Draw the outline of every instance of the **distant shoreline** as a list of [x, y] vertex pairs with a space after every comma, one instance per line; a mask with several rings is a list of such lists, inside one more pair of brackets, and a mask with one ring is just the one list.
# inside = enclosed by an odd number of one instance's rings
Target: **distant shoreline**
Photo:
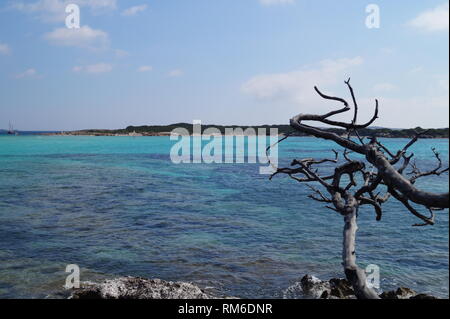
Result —
[[[189, 134], [193, 136], [194, 130], [193, 124], [183, 123], [177, 123], [165, 126], [129, 126], [124, 129], [111, 130], [91, 129], [53, 133], [46, 132], [41, 135], [76, 136], [154, 136], [170, 136], [172, 131], [176, 129], [182, 129]], [[393, 129], [377, 127], [358, 129], [359, 136], [369, 138], [375, 136], [381, 138], [413, 138], [418, 132], [422, 133], [421, 138], [429, 139], [434, 138], [449, 138], [449, 128], [425, 129], [419, 127], [412, 129]], [[265, 130], [266, 134], [270, 135], [271, 129], [277, 129], [280, 136], [284, 136], [288, 134], [292, 136], [307, 136], [307, 135], [296, 132], [288, 125], [273, 125], [251, 126], [240, 126], [202, 125], [201, 128], [202, 132], [207, 129], [212, 128], [220, 132], [222, 136], [233, 135], [243, 135], [244, 131], [248, 129], [245, 135], [256, 135], [259, 130]], [[347, 130], [336, 128], [328, 128], [327, 131], [346, 137]], [[229, 129], [237, 130], [234, 134], [230, 134]]]
[[[23, 132], [18, 132], [19, 134], [28, 135], [59, 136], [112, 136], [125, 137], [156, 136], [170, 136], [172, 131], [176, 129], [182, 129], [187, 133], [192, 136], [194, 132], [194, 128], [193, 124], [183, 123], [178, 123], [164, 126], [129, 126], [124, 129], [109, 130], [105, 129], [90, 129], [71, 131], [45, 131], [39, 132], [35, 131]], [[369, 138], [375, 136], [381, 138], [413, 138], [418, 132], [422, 133], [421, 138], [426, 139], [432, 139], [436, 138], [449, 139], [449, 128], [425, 129], [419, 127], [408, 129], [394, 129], [378, 127], [371, 127], [358, 130], [359, 136]], [[213, 128], [223, 136], [236, 135], [256, 135], [260, 129], [265, 130], [266, 134], [270, 135], [271, 129], [276, 129], [279, 136], [285, 136], [289, 134], [292, 136], [309, 136], [294, 131], [289, 125], [273, 125], [251, 126], [241, 126], [201, 125], [201, 131], [208, 129]], [[347, 136], [346, 130], [337, 128], [329, 128], [325, 130], [341, 136]], [[0, 130], [0, 134], [6, 134], [6, 131]], [[232, 135], [229, 131], [230, 129], [235, 130]]]
[[[89, 133], [39, 133], [35, 134], [29, 134], [29, 135], [52, 136], [64, 136], [68, 137], [71, 136], [76, 137], [74, 136], [93, 137], [170, 137], [172, 133], [163, 133], [143, 134], [139, 133], [133, 134], [134, 133], [126, 134], [109, 134], [99, 133], [95, 134]], [[399, 138], [397, 139], [413, 138], [413, 136], [377, 136], [380, 138], [390, 138], [394, 139]], [[449, 137], [429, 136], [422, 136], [421, 139], [449, 139]], [[290, 138], [295, 138], [312, 137], [311, 135], [291, 135]], [[223, 134], [219, 136], [258, 136], [256, 135], [225, 135]], [[369, 138], [372, 136], [359, 136], [362, 138]], [[283, 137], [286, 135], [280, 134], [277, 136]], [[192, 133], [188, 136], [194, 136]]]

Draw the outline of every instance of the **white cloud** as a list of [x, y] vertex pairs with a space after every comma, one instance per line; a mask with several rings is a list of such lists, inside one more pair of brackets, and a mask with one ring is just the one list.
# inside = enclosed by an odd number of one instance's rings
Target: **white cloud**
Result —
[[124, 16], [133, 16], [137, 14], [146, 10], [148, 6], [146, 4], [142, 4], [144, 5], [133, 6], [123, 11], [122, 14]]
[[84, 26], [78, 29], [59, 28], [49, 33], [45, 34], [45, 38], [53, 44], [61, 46], [76, 47], [94, 49], [103, 49], [107, 47], [109, 42], [108, 34], [101, 30], [97, 30], [93, 29], [88, 26]]
[[[343, 97], [351, 101], [344, 80], [347, 80], [364, 62], [362, 57], [357, 56], [353, 58], [346, 58], [331, 60], [324, 60], [316, 64], [305, 66], [296, 70], [284, 73], [266, 74], [255, 76], [244, 83], [241, 87], [242, 92], [256, 99], [255, 103], [261, 108], [267, 110], [267, 112], [284, 113], [286, 119], [300, 112], [304, 113], [319, 114], [325, 113], [341, 106], [331, 101], [320, 98], [313, 88], [316, 86], [326, 94]], [[372, 116], [375, 103], [373, 99], [369, 104], [360, 108], [360, 122], [364, 122]], [[337, 116], [333, 119], [347, 121], [351, 114], [346, 113]], [[359, 80], [355, 77], [354, 82], [354, 87], [357, 94], [359, 90]]]
[[409, 22], [408, 25], [419, 29], [431, 32], [436, 31], [449, 31], [449, 2], [441, 5], [433, 9], [425, 11], [420, 14], [414, 19]]
[[82, 7], [89, 8], [94, 13], [99, 13], [103, 10], [112, 10], [117, 9], [116, 0], [39, 0], [32, 2], [25, 2], [23, 1], [15, 2], [10, 6], [14, 9], [27, 13], [35, 15], [44, 22], [57, 22], [64, 21], [66, 16], [65, 9], [68, 4], [76, 4]]
[[0, 55], [9, 55], [11, 52], [12, 51], [10, 47], [6, 44], [0, 43]]
[[[340, 107], [340, 105], [319, 97], [314, 90], [315, 84], [326, 94], [342, 97], [352, 102], [348, 91], [343, 81], [363, 63], [363, 58], [357, 57], [351, 59], [329, 60], [320, 62], [317, 66], [309, 66], [302, 69], [284, 73], [268, 74], [256, 76], [243, 84], [241, 89], [245, 93], [257, 99], [256, 104], [258, 108], [253, 110], [255, 118], [269, 111], [273, 119], [281, 114], [281, 118], [285, 120], [294, 115], [300, 113], [323, 114]], [[449, 100], [448, 91], [448, 75], [444, 74], [435, 78], [431, 85], [435, 90], [425, 93], [421, 90], [412, 92], [406, 96], [379, 97], [379, 93], [372, 96], [358, 93], [371, 91], [366, 89], [361, 91], [359, 87], [364, 86], [364, 78], [354, 77], [352, 82], [356, 93], [359, 106], [359, 123], [364, 123], [372, 117], [375, 104], [375, 97], [380, 99], [380, 117], [374, 125], [390, 127], [402, 127], [409, 128], [418, 126], [427, 127], [448, 127]], [[392, 90], [396, 88], [393, 84], [385, 82], [376, 85], [371, 89]], [[351, 121], [352, 111], [332, 117], [337, 120]]]
[[37, 75], [37, 71], [33, 68], [30, 68], [23, 72], [16, 75], [15, 78], [18, 79], [33, 77]]
[[295, 0], [259, 0], [260, 4], [261, 4], [265, 6], [278, 5], [291, 4], [295, 3]]
[[396, 86], [390, 83], [386, 83], [388, 82], [384, 83], [379, 83], [375, 85], [374, 84], [373, 91], [378, 92], [388, 92], [392, 91], [396, 89]]
[[105, 8], [106, 9], [116, 9], [117, 7], [117, 1], [115, 0], [70, 0], [67, 2], [74, 3], [79, 3], [83, 6], [87, 6], [93, 9]]
[[115, 50], [114, 50], [116, 57], [122, 58], [125, 57], [129, 56], [129, 52], [125, 51], [126, 50], [117, 49]]
[[[433, 97], [429, 97], [419, 96], [407, 98], [380, 98], [380, 118], [375, 125], [390, 127], [412, 128], [415, 127], [420, 126], [425, 128], [448, 127], [449, 123], [449, 96], [448, 95]], [[373, 99], [362, 99], [360, 105], [369, 105]]]
[[105, 63], [99, 63], [97, 64], [90, 65], [84, 66], [76, 66], [72, 68], [73, 72], [80, 73], [97, 74], [106, 73], [112, 71], [113, 68], [112, 65]]
[[316, 68], [311, 67], [284, 73], [259, 75], [252, 78], [242, 85], [243, 92], [259, 99], [269, 99], [286, 100], [298, 104], [306, 104], [314, 100], [316, 97], [313, 87], [316, 85], [322, 86], [334, 84], [348, 78], [348, 73], [351, 68], [361, 65], [364, 61], [360, 56], [353, 58], [347, 58], [335, 60], [322, 60]]
[[153, 67], [151, 66], [141, 66], [138, 68], [138, 72], [149, 72], [153, 70]]
[[183, 75], [184, 73], [183, 71], [179, 69], [176, 69], [171, 71], [168, 74], [169, 77], [179, 77]]

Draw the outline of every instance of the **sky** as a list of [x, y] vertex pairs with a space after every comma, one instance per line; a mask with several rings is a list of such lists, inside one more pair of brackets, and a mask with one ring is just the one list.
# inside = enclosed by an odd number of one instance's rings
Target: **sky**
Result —
[[[9, 1], [0, 0], [0, 127], [7, 128], [10, 120], [18, 130], [71, 130], [95, 128], [102, 129], [124, 128], [130, 125], [161, 125], [199, 120], [206, 124], [238, 125], [286, 124], [298, 113], [326, 114], [340, 105], [322, 100], [314, 91], [315, 84], [325, 93], [337, 95], [351, 100], [344, 82], [350, 77], [360, 106], [360, 122], [368, 120], [373, 113], [376, 97], [380, 103], [380, 118], [374, 125], [394, 128], [427, 127], [449, 127], [449, 3], [443, 0], [390, 1], [336, 0], [35, 0]], [[68, 29], [65, 22], [67, 4], [78, 4], [80, 9], [80, 29]], [[379, 26], [372, 19], [377, 13], [370, 4], [379, 9]], [[336, 119], [352, 120], [352, 113]]]

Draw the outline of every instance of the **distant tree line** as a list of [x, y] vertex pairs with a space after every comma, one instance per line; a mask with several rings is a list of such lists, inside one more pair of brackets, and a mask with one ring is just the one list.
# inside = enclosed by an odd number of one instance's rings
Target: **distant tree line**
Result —
[[[449, 128], [435, 129], [426, 130], [418, 127], [413, 129], [400, 129], [378, 128], [365, 128], [358, 131], [363, 136], [371, 137], [375, 136], [380, 137], [403, 138], [412, 138], [418, 133], [422, 133], [422, 138], [449, 138]], [[114, 133], [130, 133], [134, 132], [139, 133], [157, 133], [170, 132], [174, 129], [179, 127], [187, 129], [191, 134], [193, 131], [193, 125], [188, 123], [177, 123], [165, 126], [128, 126], [127, 129], [114, 131]], [[255, 129], [262, 128], [266, 128], [267, 134], [270, 134], [270, 128], [277, 128], [280, 134], [293, 134], [293, 136], [306, 136], [307, 134], [299, 132], [295, 132], [290, 125], [263, 125], [261, 126], [251, 126]], [[210, 125], [202, 125], [202, 129], [206, 129], [212, 127], [219, 129], [224, 135], [225, 131], [225, 128], [239, 128], [237, 127], [248, 128], [245, 126], [232, 126]], [[327, 131], [342, 135], [346, 133], [346, 129], [332, 128], [326, 128], [325, 131]]]
[[[375, 136], [381, 138], [385, 137], [390, 138], [412, 138], [420, 133], [422, 138], [449, 138], [449, 128], [429, 129], [425, 129], [418, 127], [411, 129], [394, 129], [375, 127], [362, 128], [358, 131], [361, 136], [368, 137], [373, 137]], [[78, 131], [74, 133], [100, 134], [98, 135], [109, 134], [128, 134], [134, 132], [145, 135], [157, 135], [163, 133], [169, 133], [177, 128], [184, 128], [192, 134], [193, 130], [193, 124], [185, 123], [176, 123], [171, 125], [137, 126], [129, 126], [125, 129], [107, 130], [94, 129]], [[225, 126], [219, 125], [202, 125], [202, 131], [212, 127], [219, 129], [223, 135], [225, 133], [225, 129], [228, 128], [234, 129], [239, 128], [245, 129], [250, 128], [256, 129], [256, 133], [259, 128], [265, 128], [268, 135], [270, 134], [270, 128], [278, 128], [279, 134], [294, 136], [308, 136], [308, 134], [298, 131], [294, 131], [290, 125], [273, 125], [251, 126], [243, 126], [229, 125]], [[345, 135], [348, 130], [337, 128], [323, 128], [323, 130], [340, 135]]]

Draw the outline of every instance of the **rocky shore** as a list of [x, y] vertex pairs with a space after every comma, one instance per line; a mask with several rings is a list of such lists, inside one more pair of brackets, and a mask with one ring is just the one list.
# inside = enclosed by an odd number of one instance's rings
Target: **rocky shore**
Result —
[[120, 278], [107, 280], [101, 283], [82, 282], [80, 288], [74, 290], [69, 298], [72, 299], [216, 299], [220, 297], [205, 292], [205, 291], [193, 284], [185, 282], [170, 282], [158, 279], [148, 279], [136, 277], [122, 277]]
[[[342, 279], [334, 278], [327, 281], [323, 281], [311, 275], [305, 275], [300, 281], [300, 285], [305, 298], [314, 299], [356, 299], [353, 289], [350, 284], [346, 279]], [[380, 294], [380, 299], [438, 299], [435, 297], [424, 294], [420, 294], [409, 288], [401, 287], [394, 291], [387, 291]]]
[[[107, 280], [101, 283], [84, 282], [79, 289], [74, 289], [71, 294], [70, 299], [223, 299], [224, 297], [210, 293], [191, 283], [183, 282], [171, 282], [158, 279], [148, 279], [136, 277], [122, 277], [120, 278]], [[354, 292], [347, 280], [343, 279], [334, 278], [327, 281], [323, 281], [311, 275], [305, 275], [300, 281], [300, 287], [303, 297], [307, 299], [356, 299]], [[417, 293], [411, 289], [402, 287], [394, 291], [383, 292], [380, 296], [383, 299], [438, 299], [432, 296]], [[226, 297], [227, 300], [234, 297]]]

